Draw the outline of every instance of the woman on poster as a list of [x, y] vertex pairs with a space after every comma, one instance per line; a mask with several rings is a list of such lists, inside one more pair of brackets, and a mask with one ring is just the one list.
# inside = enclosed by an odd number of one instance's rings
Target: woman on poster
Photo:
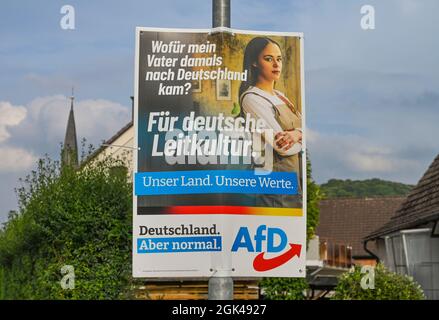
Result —
[[286, 195], [264, 195], [258, 198], [261, 205], [271, 207], [302, 207], [301, 196], [301, 165], [302, 133], [301, 127], [302, 117], [300, 113], [290, 100], [281, 92], [275, 89], [275, 84], [280, 78], [282, 71], [282, 52], [278, 43], [268, 37], [256, 37], [249, 42], [244, 52], [243, 70], [248, 70], [248, 80], [241, 83], [239, 94], [242, 115], [250, 114], [253, 118], [265, 120], [266, 128], [273, 130], [274, 139], [271, 143], [274, 151], [273, 160], [273, 171], [297, 172], [299, 192], [296, 196]]

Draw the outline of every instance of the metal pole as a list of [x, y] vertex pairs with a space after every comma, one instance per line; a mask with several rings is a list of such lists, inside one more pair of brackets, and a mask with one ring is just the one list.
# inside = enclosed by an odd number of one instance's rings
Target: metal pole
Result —
[[225, 27], [230, 28], [231, 24], [230, 13], [230, 0], [212, 0], [212, 26], [213, 28], [220, 27]]
[[208, 285], [208, 300], [233, 300], [234, 287], [233, 278], [225, 276], [221, 277], [222, 276], [214, 276], [209, 278]]
[[[208, 282], [208, 300], [233, 300], [233, 288], [234, 290], [233, 278], [226, 274], [222, 275], [220, 271], [210, 278]], [[221, 27], [225, 27], [230, 28], [231, 24], [230, 20], [230, 0], [212, 0], [212, 28]]]

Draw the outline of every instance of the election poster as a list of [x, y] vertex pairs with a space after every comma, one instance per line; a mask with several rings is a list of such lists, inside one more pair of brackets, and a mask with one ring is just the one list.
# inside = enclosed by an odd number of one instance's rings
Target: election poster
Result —
[[135, 135], [133, 218], [133, 276], [142, 278], [227, 276], [234, 277], [305, 277], [306, 243], [306, 163], [303, 48], [303, 37], [301, 33], [260, 32], [227, 29], [211, 30], [136, 28], [134, 123]]

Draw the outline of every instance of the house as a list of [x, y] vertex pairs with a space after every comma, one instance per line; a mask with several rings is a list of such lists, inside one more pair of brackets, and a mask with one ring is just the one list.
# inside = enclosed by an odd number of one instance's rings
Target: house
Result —
[[134, 134], [134, 130], [133, 123], [129, 122], [115, 134], [111, 138], [107, 140], [97, 149], [90, 155], [86, 161], [86, 164], [96, 160], [99, 161], [107, 158], [118, 159], [122, 161], [127, 171], [128, 177], [132, 180], [134, 168], [133, 166]]
[[341, 198], [327, 199], [320, 201], [320, 221], [316, 233], [320, 238], [321, 242], [326, 241], [330, 244], [334, 244], [334, 250], [329, 251], [329, 259], [336, 259], [330, 255], [340, 255], [338, 251], [343, 250], [343, 245], [350, 245], [352, 248], [352, 255], [353, 263], [359, 265], [374, 265], [376, 258], [372, 252], [376, 248], [372, 246], [366, 249], [363, 245], [363, 238], [390, 220], [394, 213], [403, 202], [406, 197], [396, 197], [391, 197], [351, 198]]
[[364, 245], [369, 248], [376, 247], [372, 251], [390, 270], [411, 276], [421, 285], [428, 299], [439, 300], [439, 181], [439, 155], [438, 155], [418, 183], [388, 222], [368, 233], [364, 238]]

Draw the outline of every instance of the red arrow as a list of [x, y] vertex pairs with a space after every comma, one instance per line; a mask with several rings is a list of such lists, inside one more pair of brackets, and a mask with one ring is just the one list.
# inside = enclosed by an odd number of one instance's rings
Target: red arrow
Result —
[[297, 255], [300, 258], [300, 254], [302, 245], [298, 244], [293, 244], [289, 243], [290, 247], [291, 247], [288, 251], [284, 253], [279, 256], [268, 259], [265, 259], [264, 256], [265, 252], [258, 254], [255, 258], [253, 262], [253, 266], [256, 271], [267, 271], [275, 268], [285, 263]]

